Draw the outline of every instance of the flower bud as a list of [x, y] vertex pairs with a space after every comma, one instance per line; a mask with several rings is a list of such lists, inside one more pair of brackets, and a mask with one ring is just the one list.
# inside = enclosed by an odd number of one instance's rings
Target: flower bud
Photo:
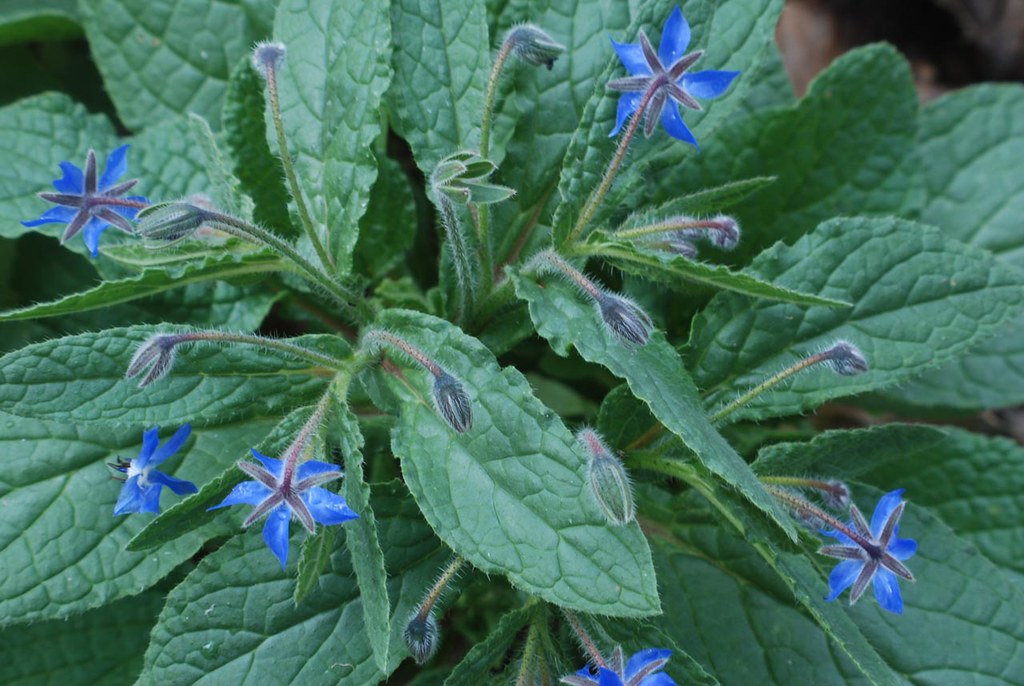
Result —
[[[129, 364], [124, 377], [129, 379], [142, 375], [138, 385], [142, 388], [164, 377], [170, 372], [175, 360], [175, 347], [181, 341], [178, 336], [167, 334], [160, 334], [150, 338], [138, 348]], [[143, 373], [148, 368], [147, 373]]]
[[208, 218], [208, 212], [192, 204], [181, 202], [171, 202], [151, 206], [140, 212], [137, 218], [138, 222], [137, 234], [148, 242], [165, 245], [179, 241], [194, 234]]
[[850, 490], [848, 486], [843, 482], [838, 480], [829, 480], [825, 482], [827, 487], [820, 490], [821, 494], [826, 506], [834, 510], [843, 511], [847, 511], [851, 505]]
[[688, 239], [684, 237], [676, 237], [666, 241], [662, 242], [656, 245], [670, 252], [692, 259], [696, 258], [698, 253], [696, 245]]
[[459, 151], [448, 156], [440, 161], [431, 174], [430, 184], [435, 194], [443, 194], [456, 203], [463, 204], [473, 203], [480, 204], [491, 204], [503, 201], [513, 196], [515, 191], [510, 188], [490, 183], [487, 179], [498, 168], [493, 162], [472, 151]]
[[431, 612], [422, 613], [419, 607], [410, 618], [403, 632], [403, 638], [416, 664], [421, 666], [430, 660], [437, 650], [439, 643], [439, 631], [437, 623]]
[[740, 228], [738, 222], [733, 218], [726, 215], [719, 215], [706, 221], [707, 227], [704, 234], [711, 243], [717, 247], [724, 250], [732, 250], [738, 245], [740, 238]]
[[853, 344], [847, 341], [839, 340], [820, 353], [822, 359], [835, 373], [845, 376], [853, 376], [869, 371], [869, 365], [863, 353]]
[[433, 398], [435, 406], [438, 412], [454, 430], [461, 434], [472, 428], [472, 406], [469, 398], [462, 383], [449, 373], [441, 370], [435, 376], [433, 387]]
[[267, 78], [268, 70], [276, 72], [284, 58], [286, 53], [286, 48], [282, 43], [267, 41], [259, 41], [254, 47], [252, 53], [252, 62], [255, 69], [265, 78]]
[[603, 321], [620, 340], [629, 345], [642, 346], [647, 343], [653, 324], [650, 318], [636, 303], [625, 297], [606, 292], [600, 292], [597, 297], [596, 304]]
[[505, 44], [510, 46], [514, 54], [520, 59], [529, 64], [537, 66], [546, 66], [548, 70], [552, 69], [555, 61], [565, 50], [565, 46], [556, 42], [551, 36], [541, 29], [531, 24], [524, 24], [514, 27], [506, 33]]
[[591, 490], [600, 508], [609, 522], [618, 525], [625, 525], [635, 519], [635, 509], [630, 479], [620, 460], [611, 452], [597, 433], [591, 429], [584, 429], [577, 433], [577, 439], [588, 456], [588, 479]]

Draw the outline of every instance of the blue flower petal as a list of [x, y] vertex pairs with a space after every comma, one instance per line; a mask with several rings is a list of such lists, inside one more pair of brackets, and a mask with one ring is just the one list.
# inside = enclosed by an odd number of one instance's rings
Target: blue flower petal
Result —
[[642, 99], [642, 93], [625, 93], [620, 97], [617, 107], [616, 124], [613, 130], [608, 137], [614, 137], [620, 130], [629, 117], [638, 107]]
[[638, 672], [652, 662], [659, 660], [667, 660], [671, 655], [673, 651], [666, 649], [662, 649], [648, 648], [640, 651], [632, 655], [628, 661], [625, 670], [625, 676], [627, 681], [631, 680]]
[[328, 525], [339, 524], [360, 516], [348, 507], [345, 498], [320, 487], [314, 487], [302, 493], [301, 498], [306, 504], [315, 521], [321, 524]]
[[279, 560], [283, 569], [285, 568], [288, 556], [288, 533], [291, 514], [291, 510], [285, 506], [280, 506], [271, 511], [263, 528], [263, 537], [266, 544]]
[[196, 493], [198, 490], [194, 483], [186, 480], [175, 478], [156, 470], [149, 472], [148, 477], [149, 481], [166, 486], [172, 490], [176, 495], [182, 495]]
[[266, 469], [278, 479], [280, 479], [283, 471], [283, 461], [273, 458], [265, 456], [260, 453], [253, 448], [251, 451], [252, 455], [263, 464]]
[[79, 195], [83, 193], [84, 189], [84, 173], [80, 168], [67, 161], [62, 161], [59, 166], [63, 172], [62, 178], [54, 180], [53, 186], [57, 192], [62, 193]]
[[680, 78], [679, 83], [686, 91], [697, 98], [710, 99], [718, 97], [725, 93], [733, 81], [741, 73], [737, 71], [706, 70], [698, 72], [685, 74]]
[[823, 535], [828, 536], [836, 539], [845, 545], [857, 547], [857, 544], [844, 533], [835, 529], [829, 528], [822, 528], [818, 531]]
[[222, 502], [207, 509], [212, 510], [238, 504], [247, 504], [256, 506], [268, 497], [271, 493], [271, 489], [259, 482], [250, 480], [237, 484]]
[[188, 438], [190, 434], [191, 428], [190, 424], [185, 424], [177, 430], [175, 434], [156, 450], [149, 462], [152, 467], [160, 464], [179, 450]]
[[876, 539], [880, 537], [886, 521], [892, 512], [897, 508], [901, 501], [905, 489], [897, 489], [884, 495], [878, 502], [872, 516], [870, 525], [871, 531]]
[[154, 427], [144, 432], [142, 447], [138, 457], [131, 462], [140, 470], [149, 466], [152, 457], [159, 443], [158, 428]]
[[829, 579], [829, 585], [831, 592], [826, 600], [831, 601], [835, 600], [840, 594], [853, 584], [859, 574], [865, 563], [858, 560], [844, 560], [835, 567], [830, 574]]
[[160, 509], [159, 503], [162, 487], [159, 483], [150, 483], [144, 486], [140, 484], [139, 489], [142, 496], [141, 506], [138, 511], [145, 512], [159, 513]]
[[92, 258], [98, 257], [98, 250], [100, 235], [111, 225], [105, 221], [94, 217], [85, 226], [82, 231], [84, 242]]
[[67, 223], [71, 221], [78, 211], [74, 208], [63, 206], [56, 206], [44, 212], [38, 219], [32, 220], [23, 220], [19, 223], [26, 227], [34, 227], [50, 223]]
[[684, 55], [691, 38], [691, 28], [682, 14], [680, 9], [677, 5], [664, 25], [660, 41], [658, 53], [659, 59], [666, 69]]
[[117, 148], [111, 152], [107, 159], [105, 170], [99, 182], [98, 191], [102, 192], [114, 185], [119, 178], [126, 173], [127, 169], [126, 153], [130, 146], [126, 144]]
[[896, 614], [902, 614], [904, 605], [898, 583], [898, 579], [896, 575], [884, 567], [880, 567], [873, 578], [874, 592], [877, 600], [882, 608]]
[[114, 515], [116, 516], [136, 512], [141, 512], [141, 507], [143, 499], [143, 494], [138, 484], [139, 476], [133, 476], [125, 481], [114, 508]]
[[890, 544], [887, 549], [890, 554], [898, 560], [905, 560], [913, 556], [916, 552], [918, 546], [916, 541], [912, 539], [902, 539], [896, 538]]
[[610, 669], [603, 667], [599, 670], [597, 681], [598, 686], [625, 686], [622, 680]]
[[679, 112], [678, 104], [677, 106], [674, 101], [669, 101], [662, 110], [662, 123], [666, 131], [673, 137], [688, 143], [699, 149], [700, 149], [696, 139], [693, 134], [687, 126]]
[[341, 472], [341, 466], [318, 461], [310, 460], [299, 465], [296, 471], [296, 480], [300, 481], [314, 475], [330, 472]]
[[663, 672], [658, 672], [642, 679], [638, 686], [678, 686], [676, 682], [667, 674]]
[[653, 74], [643, 54], [643, 50], [639, 44], [623, 43], [616, 42], [613, 38], [609, 37], [614, 49], [629, 73], [633, 76], [649, 76]]

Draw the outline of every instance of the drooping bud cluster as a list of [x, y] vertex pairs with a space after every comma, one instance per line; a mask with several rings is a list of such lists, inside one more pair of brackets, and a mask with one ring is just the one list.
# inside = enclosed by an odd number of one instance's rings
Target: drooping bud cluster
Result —
[[525, 269], [539, 274], [548, 273], [562, 277], [575, 286], [582, 294], [593, 302], [602, 322], [619, 340], [629, 346], [641, 347], [648, 342], [653, 326], [653, 322], [640, 306], [625, 296], [613, 293], [600, 286], [551, 250], [546, 250], [537, 254], [527, 262]]
[[152, 205], [139, 212], [137, 219], [139, 223], [136, 231], [140, 237], [152, 244], [169, 245], [194, 235], [210, 215], [206, 210], [186, 202], [170, 202]]
[[734, 250], [739, 243], [741, 232], [737, 220], [727, 215], [719, 215], [709, 218], [701, 219], [685, 215], [679, 215], [656, 223], [618, 230], [614, 235], [619, 238], [642, 239], [650, 246], [690, 258], [695, 258], [698, 254], [697, 241], [704, 240], [722, 250]]
[[146, 341], [137, 349], [130, 362], [125, 374], [126, 380], [141, 376], [138, 384], [140, 388], [144, 387], [167, 376], [174, 364], [176, 356], [175, 348], [181, 341], [181, 336], [172, 334], [158, 334]]
[[416, 664], [421, 666], [427, 663], [437, 651], [439, 644], [439, 631], [437, 623], [431, 612], [421, 614], [421, 608], [417, 608], [410, 617], [403, 632], [403, 638]]
[[869, 371], [869, 365], [863, 353], [853, 344], [844, 340], [837, 340], [819, 354], [821, 360], [825, 363], [837, 374], [845, 376], [853, 376]]
[[624, 526], [635, 519], [635, 508], [630, 479], [621, 461], [611, 452], [598, 433], [591, 429], [586, 428], [579, 431], [575, 437], [588, 458], [587, 472], [590, 489], [609, 523]]
[[373, 356], [379, 355], [385, 348], [398, 351], [424, 368], [434, 377], [432, 388], [432, 398], [436, 409], [441, 417], [458, 433], [465, 433], [473, 426], [472, 403], [463, 383], [422, 351], [397, 335], [380, 329], [369, 329], [363, 335], [362, 344], [367, 353]]
[[528, 64], [536, 66], [545, 66], [548, 70], [552, 69], [556, 60], [565, 50], [565, 46], [557, 42], [547, 33], [535, 25], [529, 24], [522, 24], [512, 28], [507, 32], [504, 42], [512, 51], [515, 56]]
[[270, 41], [259, 41], [254, 47], [252, 53], [252, 63], [255, 69], [266, 79], [269, 73], [273, 73], [277, 71], [286, 54], [286, 47], [281, 43]]

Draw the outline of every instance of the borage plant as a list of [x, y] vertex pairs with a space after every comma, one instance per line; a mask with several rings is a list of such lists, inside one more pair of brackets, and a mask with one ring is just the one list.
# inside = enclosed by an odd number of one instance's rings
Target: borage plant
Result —
[[[781, 0], [521, 3], [291, 0], [227, 4], [198, 0], [171, 14], [141, 0], [84, 3], [63, 22], [81, 22], [127, 142], [111, 120], [55, 93], [36, 94], [0, 109], [0, 145], [9, 163], [0, 206], [7, 270], [0, 389], [5, 448], [0, 454], [2, 681], [88, 683], [341, 683], [692, 684], [1011, 681], [1024, 672], [1024, 593], [1019, 586], [1024, 452], [1016, 444], [954, 428], [878, 421], [884, 410], [931, 418], [1024, 402], [1020, 209], [1024, 187], [1010, 171], [1024, 120], [1024, 91], [1014, 86], [966, 88], [919, 110], [906, 63], [888, 46], [870, 46], [841, 57], [794, 103], [772, 41]], [[53, 25], [45, 10], [6, 16], [29, 38]]]

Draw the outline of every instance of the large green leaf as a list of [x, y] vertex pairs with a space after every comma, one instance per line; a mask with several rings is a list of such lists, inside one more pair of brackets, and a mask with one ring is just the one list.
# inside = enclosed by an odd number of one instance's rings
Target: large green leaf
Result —
[[[135, 380], [125, 380], [124, 373], [136, 348], [155, 333], [172, 331], [167, 327], [140, 326], [75, 335], [31, 345], [0, 358], [0, 410], [20, 416], [61, 421], [99, 421], [129, 425], [192, 422], [199, 426], [264, 414], [277, 414], [309, 401], [325, 388], [331, 373], [307, 362], [245, 346], [200, 346], [177, 352], [177, 361], [170, 376], [140, 390]], [[290, 341], [330, 355], [344, 355], [336, 336], [310, 335]]]
[[[366, 209], [369, 192], [377, 175], [377, 164], [370, 147], [381, 130], [380, 101], [390, 81], [391, 32], [386, 0], [368, 0], [354, 3], [325, 0], [286, 0], [278, 7], [274, 27], [275, 38], [287, 46], [288, 51], [278, 77], [282, 116], [300, 186], [318, 232], [342, 275], [351, 272], [353, 251], [358, 237], [359, 220]], [[266, 131], [272, 148], [277, 150], [277, 139], [272, 126]]]
[[149, 633], [163, 604], [163, 592], [149, 591], [90, 612], [68, 618], [9, 628], [0, 632], [0, 681], [9, 686], [36, 686], [59, 683], [63, 686], [91, 686], [132, 683], [142, 669], [142, 659], [148, 643]]
[[513, 368], [501, 369], [488, 349], [447, 322], [414, 312], [393, 310], [383, 313], [379, 323], [410, 341], [464, 382], [472, 403], [473, 427], [464, 434], [457, 434], [439, 417], [431, 400], [431, 383], [419, 369], [387, 381], [404, 404], [393, 435], [393, 452], [401, 458], [404, 478], [430, 525], [449, 546], [484, 572], [505, 574], [515, 586], [556, 604], [594, 613], [621, 616], [643, 616], [658, 612], [659, 604], [646, 541], [636, 524], [618, 527], [606, 522], [587, 484], [586, 460], [561, 420], [535, 398], [526, 379]]
[[[106, 464], [116, 462], [118, 456], [129, 459], [138, 454], [142, 440], [141, 422], [129, 427], [51, 422], [0, 415], [0, 506], [5, 514], [0, 520], [0, 565], [6, 571], [0, 582], [0, 624], [69, 616], [138, 592], [156, 583], [197, 550], [204, 539], [197, 535], [186, 536], [162, 548], [157, 554], [127, 552], [124, 545], [153, 517], [142, 513], [116, 517], [112, 513], [121, 487]], [[161, 470], [201, 484], [271, 426], [263, 418], [255, 417], [248, 421], [193, 430], [193, 440]], [[163, 428], [161, 438], [166, 438], [175, 426]], [[177, 498], [165, 492], [165, 504]]]
[[132, 129], [142, 129], [166, 118], [194, 111], [209, 120], [215, 129], [219, 128], [222, 102], [228, 76], [240, 57], [248, 52], [254, 42], [268, 35], [273, 15], [273, 3], [263, 0], [234, 0], [227, 2], [208, 0], [177, 0], [155, 3], [144, 0], [92, 0], [78, 4], [92, 53], [122, 120]]
[[279, 257], [267, 251], [263, 251], [242, 255], [226, 252], [195, 262], [189, 262], [174, 270], [148, 269], [134, 277], [113, 281], [104, 281], [90, 290], [70, 295], [53, 302], [38, 304], [0, 314], [0, 321], [10, 321], [54, 316], [91, 310], [140, 299], [180, 287], [217, 280], [257, 275], [280, 270], [283, 266]]
[[483, 0], [392, 0], [391, 11], [394, 41], [394, 81], [388, 93], [388, 105], [394, 117], [392, 122], [399, 134], [409, 141], [418, 167], [429, 177], [440, 158], [461, 149], [479, 146], [479, 127], [485, 86], [489, 71], [491, 50]]
[[[939, 227], [962, 242], [990, 250], [1015, 267], [1024, 267], [1024, 238], [1019, 219], [1024, 211], [1024, 176], [1018, 173], [1018, 161], [1024, 153], [1024, 87], [985, 85], [957, 91], [928, 105], [921, 113], [915, 156], [926, 195], [924, 206], [915, 213], [913, 206], [907, 209], [919, 220]], [[973, 348], [970, 353], [901, 386], [884, 392], [885, 397], [918, 406], [947, 407], [971, 410], [1016, 405], [1024, 402], [1024, 319], [1020, 318], [1004, 327], [997, 336]]]
[[765, 280], [799, 291], [850, 300], [855, 306], [846, 309], [800, 308], [791, 305], [756, 302], [730, 293], [720, 293], [694, 321], [687, 362], [710, 407], [722, 405], [777, 372], [843, 338], [861, 348], [871, 368], [867, 373], [841, 377], [822, 367], [804, 371], [730, 415], [730, 419], [780, 416], [809, 410], [830, 399], [862, 392], [904, 381], [932, 365], [951, 360], [997, 330], [1019, 312], [1024, 298], [1024, 275], [980, 249], [956, 243], [937, 229], [893, 218], [836, 219], [825, 223], [790, 247], [780, 243], [757, 258], [749, 269]]
[[549, 278], [542, 286], [532, 279], [513, 272], [512, 277], [518, 296], [528, 302], [531, 317], [539, 334], [547, 340], [555, 352], [564, 355], [573, 346], [585, 360], [601, 364], [617, 376], [626, 380], [634, 395], [646, 403], [654, 416], [683, 441], [710, 470], [736, 488], [768, 515], [792, 537], [796, 534], [790, 517], [767, 493], [744, 461], [713, 427], [703, 409], [696, 389], [678, 354], [658, 331], [653, 332], [645, 346], [634, 350], [628, 349], [598, 321], [599, 317], [592, 306], [583, 303], [571, 286]]
[[927, 450], [906, 455], [905, 459], [881, 465], [865, 476], [865, 480], [882, 489], [906, 487], [906, 497], [921, 507], [926, 507], [1015, 579], [1020, 587], [1024, 581], [1024, 560], [1018, 552], [1024, 548], [1024, 449], [1017, 443], [1006, 438], [985, 436], [950, 427], [946, 439]]
[[407, 493], [390, 488], [373, 501], [392, 576], [388, 585], [392, 600], [391, 651], [386, 671], [376, 668], [364, 626], [359, 592], [347, 554], [339, 548], [332, 559], [332, 569], [320, 577], [320, 588], [297, 607], [292, 603], [293, 575], [282, 569], [255, 529], [245, 532], [208, 557], [170, 595], [153, 634], [140, 684], [191, 684], [211, 682], [237, 684], [296, 683], [377, 684], [408, 655], [401, 637], [407, 619], [449, 554], [424, 525]]
[[55, 41], [74, 37], [80, 34], [79, 19], [76, 0], [7, 0], [0, 9], [0, 45], [38, 40]]

